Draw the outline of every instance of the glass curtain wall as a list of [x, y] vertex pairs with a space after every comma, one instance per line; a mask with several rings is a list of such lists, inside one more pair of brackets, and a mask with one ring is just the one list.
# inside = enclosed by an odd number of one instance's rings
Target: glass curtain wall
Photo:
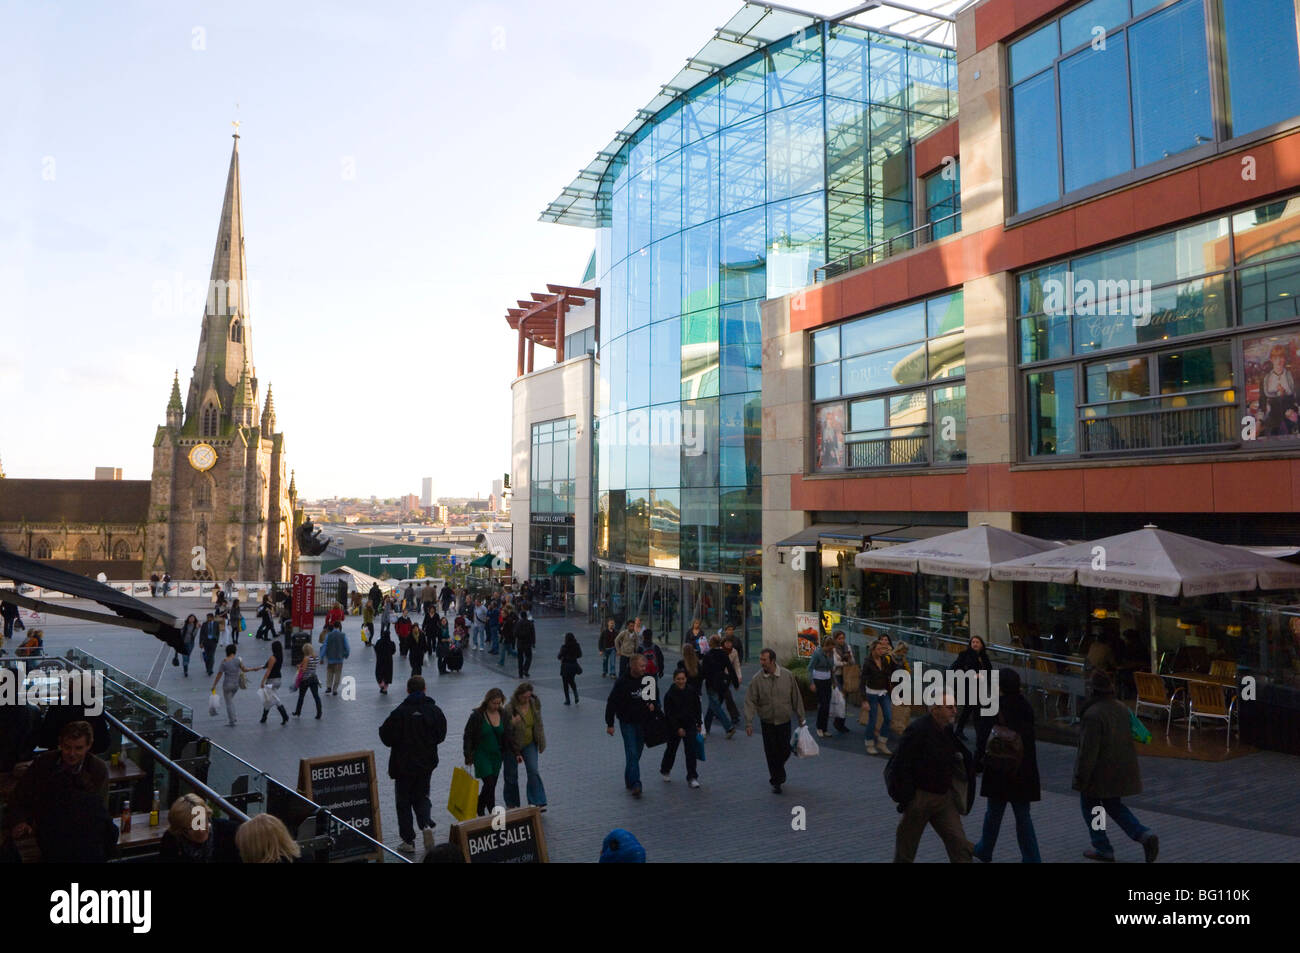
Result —
[[531, 437], [529, 508], [530, 527], [528, 573], [535, 590], [546, 593], [551, 591], [553, 578], [547, 574], [548, 566], [574, 555], [576, 444], [576, 418], [569, 417], [532, 425]]
[[[602, 302], [596, 514], [598, 560], [648, 569], [637, 595], [651, 615], [658, 598], [664, 631], [688, 627], [695, 611], [709, 611], [716, 629], [727, 612], [748, 627], [747, 642], [755, 653], [761, 641], [760, 543], [761, 302], [811, 284], [814, 269], [829, 260], [912, 228], [913, 202], [909, 143], [943, 124], [956, 111], [956, 64], [951, 51], [854, 28], [821, 24], [756, 52], [691, 90], [653, 117], [620, 151], [600, 187], [611, 225], [600, 230], [597, 246]], [[669, 600], [650, 579], [665, 572], [685, 581]], [[715, 574], [735, 582], [709, 582], [692, 574]]]

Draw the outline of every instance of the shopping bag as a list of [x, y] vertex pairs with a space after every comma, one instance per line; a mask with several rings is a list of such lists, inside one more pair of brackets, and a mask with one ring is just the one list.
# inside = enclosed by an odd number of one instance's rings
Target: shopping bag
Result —
[[838, 686], [833, 686], [832, 691], [830, 705], [830, 718], [839, 720], [845, 717], [846, 709], [845, 698], [844, 694]]
[[241, 616], [240, 621], [240, 631], [246, 631], [247, 627], [246, 622]]
[[456, 766], [453, 771], [452, 781], [447, 806], [448, 812], [459, 821], [467, 821], [477, 817], [477, 804], [479, 793], [479, 781], [462, 767]]
[[814, 757], [819, 754], [819, 747], [811, 733], [804, 725], [796, 730], [794, 742], [794, 753], [796, 757], [803, 758]]
[[264, 708], [269, 708], [273, 702], [273, 694], [269, 686], [264, 685], [259, 688], [258, 694]]
[[208, 704], [208, 711], [211, 716], [215, 716], [219, 714], [220, 708], [218, 698], [216, 692], [214, 691], [210, 693]]
[[1133, 740], [1141, 744], [1150, 744], [1152, 740], [1151, 732], [1137, 716], [1134, 711], [1130, 708], [1129, 713], [1131, 733]]
[[666, 743], [668, 735], [668, 727], [667, 722], [661, 711], [657, 710], [646, 720], [643, 731], [644, 745], [649, 749]]
[[844, 693], [851, 694], [858, 692], [861, 684], [861, 667], [856, 664], [847, 664], [842, 667], [841, 672]]
[[858, 725], [867, 726], [872, 719], [872, 712], [864, 697], [864, 703], [859, 710]]
[[701, 733], [697, 733], [694, 739], [696, 760], [701, 762], [706, 760], [705, 749], [705, 736]]

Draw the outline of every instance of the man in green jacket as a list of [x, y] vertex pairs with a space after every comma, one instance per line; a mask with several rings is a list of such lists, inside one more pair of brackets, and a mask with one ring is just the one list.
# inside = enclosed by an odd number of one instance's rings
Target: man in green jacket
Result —
[[1098, 670], [1091, 675], [1092, 696], [1081, 710], [1081, 733], [1075, 766], [1073, 788], [1080, 792], [1082, 813], [1088, 828], [1093, 847], [1083, 854], [1090, 859], [1108, 862], [1114, 861], [1114, 850], [1106, 833], [1106, 825], [1113, 821], [1133, 840], [1143, 844], [1146, 863], [1155, 861], [1158, 851], [1158, 839], [1154, 832], [1145, 827], [1122, 802], [1123, 797], [1141, 793], [1141, 780], [1136, 751], [1134, 747], [1129, 709], [1116, 699], [1114, 685], [1108, 673]]
[[761, 671], [748, 685], [745, 702], [746, 735], [752, 736], [755, 716], [760, 720], [765, 751], [773, 793], [779, 794], [786, 780], [785, 765], [791, 753], [791, 720], [797, 715], [801, 727], [806, 727], [803, 699], [797, 682], [791, 673], [777, 664], [774, 651], [765, 647], [760, 654]]

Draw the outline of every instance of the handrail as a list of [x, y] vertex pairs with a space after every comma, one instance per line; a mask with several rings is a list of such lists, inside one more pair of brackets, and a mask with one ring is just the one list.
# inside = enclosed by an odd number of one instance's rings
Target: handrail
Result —
[[[925, 223], [899, 235], [874, 243], [864, 249], [850, 253], [818, 267], [814, 271], [814, 283], [820, 283], [835, 275], [883, 260], [893, 256], [895, 243], [904, 242], [929, 229], [932, 237], [926, 241], [912, 242], [900, 250], [909, 250], [934, 241], [933, 232], [935, 227], [959, 218], [962, 212], [958, 211], [939, 219]], [[879, 249], [887, 249], [888, 253], [877, 259], [875, 252]]]

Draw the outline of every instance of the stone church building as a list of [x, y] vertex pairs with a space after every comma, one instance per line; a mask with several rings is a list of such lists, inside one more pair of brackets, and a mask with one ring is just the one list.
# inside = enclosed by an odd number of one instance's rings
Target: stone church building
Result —
[[229, 168], [195, 364], [183, 396], [177, 373], [165, 411], [165, 423], [155, 431], [152, 481], [0, 479], [0, 547], [88, 575], [103, 571], [112, 579], [138, 579], [168, 571], [176, 579], [192, 578], [288, 581], [296, 560], [294, 533], [296, 490], [286, 467], [284, 434], [278, 432], [270, 385], [263, 398], [253, 355], [253, 331], [249, 311], [237, 133]]

